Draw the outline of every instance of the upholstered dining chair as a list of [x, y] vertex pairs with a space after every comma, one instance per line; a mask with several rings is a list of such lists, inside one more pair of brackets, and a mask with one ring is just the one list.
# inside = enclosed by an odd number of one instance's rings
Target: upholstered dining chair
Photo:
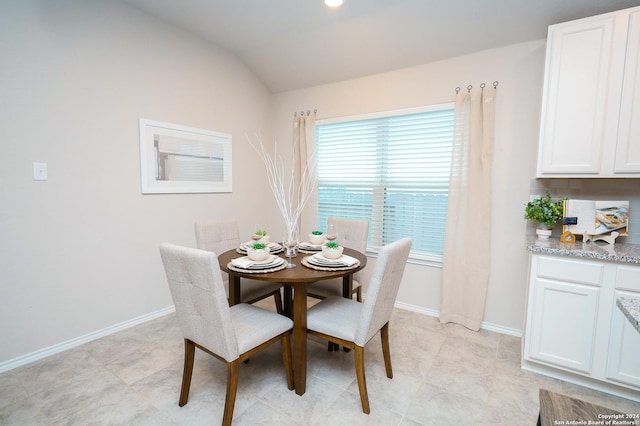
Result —
[[[336, 241], [342, 246], [357, 250], [362, 253], [366, 253], [369, 226], [368, 221], [364, 220], [332, 217], [328, 217], [327, 226], [333, 225], [337, 233]], [[308, 288], [308, 296], [321, 299], [331, 296], [342, 296], [342, 278], [335, 278], [337, 279], [323, 280], [310, 284]], [[362, 287], [360, 283], [360, 277], [361, 271], [354, 273], [353, 280], [353, 293], [355, 293], [358, 301], [362, 302]]]
[[229, 307], [216, 254], [211, 252], [165, 243], [161, 243], [160, 252], [172, 297], [175, 304], [176, 314], [185, 345], [185, 352], [182, 383], [179, 401], [179, 407], [187, 405], [194, 363], [195, 349], [197, 348], [227, 363], [227, 380], [225, 404], [222, 424], [231, 426], [238, 384], [239, 364], [276, 341], [281, 340], [282, 354], [288, 388], [294, 390], [290, 340], [289, 334], [293, 324], [290, 319], [282, 315], [245, 303]]
[[389, 322], [413, 239], [407, 237], [384, 246], [379, 253], [373, 274], [368, 286], [367, 296], [363, 303], [341, 297], [332, 296], [321, 301], [309, 309], [307, 320], [308, 333], [354, 350], [356, 374], [363, 412], [369, 415], [370, 409], [365, 378], [364, 347], [379, 330], [381, 333], [382, 349], [387, 378], [393, 377], [389, 345]]
[[[204, 250], [211, 251], [218, 255], [226, 251], [233, 249], [238, 248], [240, 244], [240, 240], [237, 220], [230, 220], [208, 221], [199, 221], [194, 224], [197, 248]], [[276, 308], [278, 313], [284, 313], [281, 292], [282, 284], [271, 282], [261, 281], [249, 279], [242, 279], [240, 290], [240, 298], [241, 302], [251, 304], [267, 298], [273, 296]], [[225, 290], [228, 298], [229, 292], [229, 280], [227, 274], [224, 274]]]

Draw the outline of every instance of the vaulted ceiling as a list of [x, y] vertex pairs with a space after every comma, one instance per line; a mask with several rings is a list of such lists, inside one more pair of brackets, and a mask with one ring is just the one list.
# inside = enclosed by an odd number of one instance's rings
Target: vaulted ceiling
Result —
[[545, 38], [548, 25], [639, 5], [640, 0], [348, 0], [338, 9], [330, 9], [320, 0], [122, 0], [127, 3], [164, 21], [188, 31], [233, 54], [246, 64], [271, 91], [280, 92], [344, 80], [417, 65], [510, 44]]

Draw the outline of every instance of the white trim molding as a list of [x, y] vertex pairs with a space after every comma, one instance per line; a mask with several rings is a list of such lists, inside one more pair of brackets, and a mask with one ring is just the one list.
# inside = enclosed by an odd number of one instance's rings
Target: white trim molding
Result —
[[[489, 323], [483, 321], [481, 324], [481, 328], [486, 330], [517, 337], [522, 337], [522, 330], [515, 329], [495, 324]], [[440, 317], [440, 311], [404, 303], [400, 302], [396, 302], [394, 307], [401, 309], [410, 311], [425, 315], [436, 317]], [[366, 293], [365, 295], [362, 297], [366, 297]]]
[[0, 363], [0, 373], [22, 366], [47, 357], [67, 350], [120, 331], [175, 312], [175, 307], [171, 306], [120, 323], [105, 328], [58, 344], [41, 349], [13, 359]]
[[[126, 321], [49, 347], [41, 349], [19, 357], [0, 363], [0, 373], [28, 364], [89, 342], [152, 320], [175, 312], [175, 307], [171, 306]], [[395, 307], [401, 309], [439, 318], [440, 311], [404, 303], [396, 302]], [[518, 337], [522, 337], [522, 331], [490, 323], [482, 322], [481, 328], [490, 331]]]

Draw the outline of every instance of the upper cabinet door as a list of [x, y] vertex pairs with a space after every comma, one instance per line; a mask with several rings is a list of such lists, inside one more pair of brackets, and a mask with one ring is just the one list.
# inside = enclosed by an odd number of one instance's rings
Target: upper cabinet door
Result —
[[627, 45], [623, 86], [615, 164], [615, 173], [640, 173], [640, 9], [630, 14], [629, 19]]
[[606, 14], [555, 25], [549, 26], [541, 122], [537, 177], [640, 177], [640, 68], [638, 64], [640, 53], [640, 6]]

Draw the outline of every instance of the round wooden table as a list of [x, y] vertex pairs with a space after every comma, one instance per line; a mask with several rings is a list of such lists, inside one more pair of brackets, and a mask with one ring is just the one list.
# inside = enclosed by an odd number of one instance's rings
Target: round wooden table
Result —
[[[286, 313], [294, 321], [293, 332], [293, 353], [295, 390], [298, 395], [304, 395], [306, 388], [307, 349], [307, 285], [314, 282], [339, 277], [343, 277], [343, 296], [348, 298], [352, 296], [353, 274], [366, 266], [367, 258], [363, 253], [345, 247], [344, 254], [358, 259], [360, 263], [357, 267], [347, 270], [332, 270], [328, 271], [312, 269], [302, 265], [302, 259], [312, 254], [299, 253], [297, 257], [291, 260], [297, 265], [293, 268], [287, 268], [277, 271], [265, 273], [246, 273], [230, 269], [227, 265], [235, 258], [244, 256], [234, 249], [220, 254], [218, 258], [221, 270], [229, 274], [229, 302], [231, 306], [240, 302], [240, 294], [241, 278], [248, 278], [273, 282], [278, 282], [284, 284], [284, 309]], [[279, 253], [280, 257], [286, 258], [283, 253]]]

